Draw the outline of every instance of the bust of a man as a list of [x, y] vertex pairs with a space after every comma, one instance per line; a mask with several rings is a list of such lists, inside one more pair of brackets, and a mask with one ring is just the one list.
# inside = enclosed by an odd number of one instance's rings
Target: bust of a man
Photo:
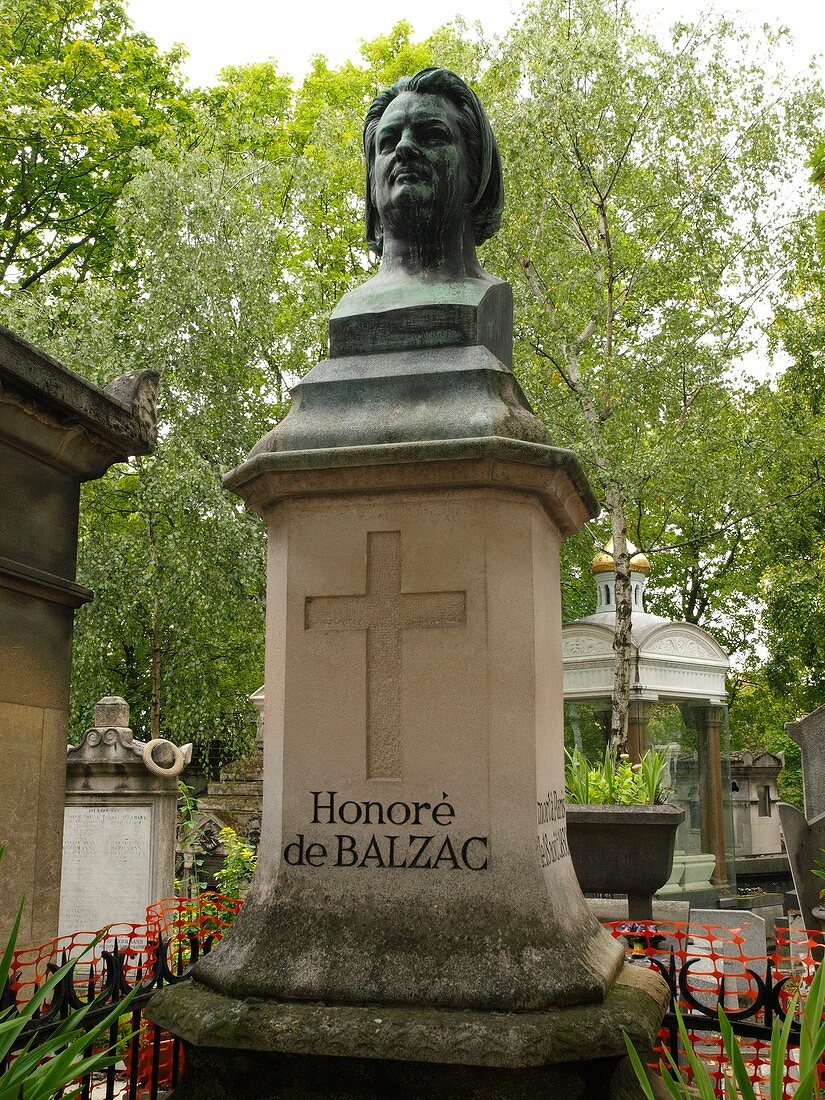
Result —
[[460, 77], [446, 69], [430, 68], [401, 79], [376, 97], [366, 115], [364, 133], [366, 168], [366, 236], [371, 249], [381, 256], [381, 266], [375, 277], [346, 296], [336, 311], [338, 315], [384, 308], [428, 296], [427, 288], [470, 280], [497, 283], [479, 264], [475, 248], [498, 230], [504, 201], [499, 152], [488, 120], [474, 92]]
[[535, 417], [513, 374], [513, 302], [511, 286], [482, 269], [475, 249], [499, 229], [503, 205], [501, 160], [490, 124], [473, 90], [453, 72], [432, 67], [400, 80], [377, 96], [367, 112], [364, 129], [367, 241], [382, 260], [376, 275], [343, 296], [329, 318], [329, 357], [316, 365], [295, 387], [292, 409], [252, 451], [251, 460], [268, 453], [496, 437], [548, 444], [546, 427]]

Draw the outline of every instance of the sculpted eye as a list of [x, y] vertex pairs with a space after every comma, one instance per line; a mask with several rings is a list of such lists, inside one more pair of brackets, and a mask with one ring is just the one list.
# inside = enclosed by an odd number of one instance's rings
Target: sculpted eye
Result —
[[437, 127], [429, 127], [423, 135], [425, 140], [433, 143], [437, 143], [449, 140], [450, 135], [445, 128], [439, 126]]

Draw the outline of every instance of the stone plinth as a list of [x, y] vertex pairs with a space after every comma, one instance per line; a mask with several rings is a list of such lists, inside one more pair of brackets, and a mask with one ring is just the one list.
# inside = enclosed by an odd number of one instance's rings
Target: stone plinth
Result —
[[157, 375], [149, 370], [118, 379], [105, 391], [93, 386], [0, 326], [0, 466], [3, 472], [0, 512], [0, 714], [4, 765], [0, 779], [0, 841], [7, 845], [0, 876], [0, 942], [10, 929], [21, 895], [26, 898], [19, 944], [44, 941], [57, 933], [61, 864], [69, 677], [74, 611], [93, 595], [75, 581], [80, 483], [101, 476], [113, 462], [151, 451], [155, 440], [153, 393]]
[[[297, 469], [295, 454], [258, 456], [234, 476], [237, 487], [266, 518], [269, 550], [263, 834], [253, 888], [230, 935], [197, 969], [194, 985], [166, 990], [152, 1001], [150, 1014], [190, 1043], [189, 1072], [176, 1097], [207, 1096], [192, 1082], [219, 1062], [250, 1083], [251, 1065], [279, 1080], [303, 1071], [304, 1055], [341, 1055], [326, 1043], [345, 1019], [352, 1081], [371, 1081], [364, 1096], [392, 1087], [417, 1096], [427, 1088], [459, 1089], [452, 1078], [463, 1065], [472, 1078], [496, 1027], [508, 1032], [493, 1079], [500, 1092], [453, 1092], [449, 1095], [600, 1096], [624, 1049], [612, 988], [623, 964], [623, 948], [601, 928], [581, 895], [567, 850], [563, 796], [560, 615], [558, 553], [563, 536], [584, 521], [591, 506], [577, 486], [575, 460], [566, 451], [514, 440], [487, 439], [395, 448], [391, 463], [385, 449], [359, 450], [354, 465], [338, 452], [300, 456], [309, 468]], [[665, 1004], [657, 978], [645, 975], [634, 989], [637, 1038], [649, 1046]], [[459, 1012], [471, 1015], [476, 1043], [435, 1054], [429, 1029], [452, 1033]], [[348, 1013], [386, 1021], [381, 1041], [397, 1050], [388, 1066], [365, 1024], [353, 1030]], [[544, 1054], [520, 1061], [534, 1034], [545, 1034]], [[231, 1047], [257, 1050], [263, 1062], [226, 1051]], [[598, 1021], [606, 1040], [601, 1054], [591, 1040]], [[566, 1034], [564, 1055], [554, 1046], [556, 1026]], [[250, 1096], [298, 1095], [259, 1087]], [[557, 1009], [577, 1005], [575, 1021]]]
[[192, 745], [180, 748], [162, 739], [145, 743], [135, 739], [129, 724], [129, 705], [120, 697], [105, 697], [95, 707], [95, 725], [87, 731], [79, 745], [68, 748], [59, 929], [60, 935], [81, 931], [96, 931], [111, 923], [128, 922], [143, 924], [147, 906], [173, 892], [178, 777], [191, 759]]
[[[187, 1069], [174, 1100], [304, 1097], [630, 1097], [616, 1082], [625, 1049], [622, 1027], [648, 1049], [668, 1000], [664, 983], [650, 972], [625, 969], [623, 948], [599, 925], [580, 892], [568, 850], [564, 801], [559, 551], [562, 541], [599, 510], [574, 455], [553, 447], [511, 372], [512, 304], [510, 288], [481, 270], [466, 239], [463, 276], [436, 262], [414, 275], [393, 266], [345, 297], [330, 321], [330, 356], [296, 386], [291, 410], [224, 482], [266, 521], [268, 550], [263, 819], [257, 870], [245, 905], [225, 940], [196, 967], [193, 982], [160, 991], [146, 1011], [187, 1042]], [[430, 152], [435, 161], [449, 145], [443, 126]]]
[[[563, 1012], [499, 1013], [380, 1006], [330, 1006], [229, 999], [195, 984], [186, 998], [164, 995], [163, 1022], [177, 1033], [188, 1034], [185, 1078], [173, 1093], [174, 1100], [374, 1100], [395, 1096], [420, 1100], [442, 1097], [458, 1100], [636, 1100], [642, 1095], [622, 1059], [625, 1031], [640, 1049], [650, 1049], [669, 1001], [666, 985], [649, 970], [626, 966], [601, 1005], [570, 1008]], [[158, 997], [152, 1001], [152, 1013], [157, 1013]]]

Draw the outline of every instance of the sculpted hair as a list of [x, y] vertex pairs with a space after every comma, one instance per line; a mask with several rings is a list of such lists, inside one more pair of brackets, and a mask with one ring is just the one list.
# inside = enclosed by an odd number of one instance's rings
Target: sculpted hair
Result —
[[461, 78], [449, 70], [441, 68], [426, 68], [409, 77], [404, 77], [377, 95], [366, 114], [364, 129], [364, 145], [366, 164], [366, 237], [369, 247], [380, 255], [383, 249], [383, 226], [372, 199], [372, 177], [376, 153], [375, 142], [376, 129], [383, 114], [392, 101], [404, 91], [438, 95], [450, 100], [459, 112], [461, 129], [469, 155], [469, 173], [474, 189], [474, 196], [469, 205], [475, 243], [480, 244], [494, 235], [500, 227], [504, 198], [500, 156], [489, 121], [475, 93]]

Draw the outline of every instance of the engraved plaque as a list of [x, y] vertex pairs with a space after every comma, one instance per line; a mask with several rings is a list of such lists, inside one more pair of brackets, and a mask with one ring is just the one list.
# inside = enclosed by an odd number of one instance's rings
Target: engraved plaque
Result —
[[152, 845], [152, 808], [147, 805], [134, 805], [126, 807], [75, 805], [66, 807], [64, 820], [63, 873], [61, 889], [59, 931], [60, 935], [80, 930], [97, 930], [113, 922], [144, 923], [146, 907], [154, 900], [151, 895]]

